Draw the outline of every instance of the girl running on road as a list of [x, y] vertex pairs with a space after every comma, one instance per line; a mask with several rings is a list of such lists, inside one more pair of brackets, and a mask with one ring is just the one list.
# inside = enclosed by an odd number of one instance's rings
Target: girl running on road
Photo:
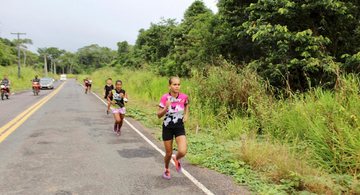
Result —
[[[170, 174], [169, 165], [171, 158], [173, 158], [178, 172], [181, 172], [182, 167], [179, 160], [186, 155], [187, 147], [187, 143], [184, 125], [187, 122], [189, 109], [187, 95], [180, 93], [180, 87], [181, 85], [180, 78], [176, 77], [172, 77], [169, 81], [169, 86], [170, 92], [162, 96], [159, 104], [158, 117], [160, 118], [164, 116], [162, 135], [166, 152], [164, 159], [165, 165], [165, 171], [163, 177], [167, 179], [171, 179]], [[175, 140], [178, 146], [178, 151], [176, 155], [172, 155], [173, 151], [173, 139], [175, 135]]]
[[86, 95], [88, 91], [89, 81], [87, 77], [86, 79], [84, 79], [85, 89], [85, 93]]
[[[117, 80], [115, 84], [116, 89], [111, 90], [107, 98], [108, 100], [111, 104], [111, 109], [114, 115], [115, 121], [114, 126], [114, 130], [120, 137], [121, 133], [121, 129], [126, 111], [124, 102], [128, 103], [127, 102], [127, 93], [122, 88], [122, 81], [118, 80]], [[112, 101], [111, 99], [112, 96]]]
[[[107, 79], [107, 84], [105, 86], [103, 90], [104, 99], [107, 99], [108, 95], [109, 95], [110, 91], [114, 89], [114, 86], [112, 84], [112, 79], [110, 78]], [[110, 111], [111, 102], [109, 100], [108, 102], [108, 106], [106, 111], [106, 115], [109, 115]], [[110, 99], [112, 100], [112, 96]]]
[[88, 88], [88, 92], [91, 92], [92, 82], [91, 78], [89, 78]]

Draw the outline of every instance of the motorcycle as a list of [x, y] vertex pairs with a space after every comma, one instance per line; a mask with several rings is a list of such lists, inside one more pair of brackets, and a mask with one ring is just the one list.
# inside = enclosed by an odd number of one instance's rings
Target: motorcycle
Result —
[[33, 82], [33, 87], [32, 85], [34, 96], [35, 96], [39, 94], [40, 87], [39, 82]]
[[2, 84], [0, 87], [1, 87], [1, 99], [4, 100], [6, 96], [6, 99], [9, 99], [9, 90], [8, 86]]

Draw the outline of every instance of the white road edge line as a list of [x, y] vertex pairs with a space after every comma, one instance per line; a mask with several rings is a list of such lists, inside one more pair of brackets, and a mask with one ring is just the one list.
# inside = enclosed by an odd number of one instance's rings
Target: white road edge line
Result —
[[[206, 194], [209, 195], [215, 195], [201, 183], [195, 178], [187, 171], [183, 168], [182, 169], [182, 173], [189, 179]], [[155, 149], [161, 154], [164, 156], [165, 156], [165, 152], [164, 152], [151, 141], [143, 134], [129, 122], [125, 119], [123, 120], [136, 132], [146, 141]], [[95, 93], [94, 92], [90, 92], [94, 95], [99, 99], [106, 105], [107, 105], [107, 102], [106, 102]], [[176, 164], [172, 161], [170, 162], [174, 165]], [[84, 85], [83, 85], [79, 83], [79, 84], [85, 88]]]

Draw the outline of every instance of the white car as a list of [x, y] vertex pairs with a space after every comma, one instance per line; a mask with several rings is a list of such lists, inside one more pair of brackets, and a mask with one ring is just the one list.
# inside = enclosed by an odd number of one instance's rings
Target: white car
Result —
[[66, 74], [65, 76], [64, 74], [60, 76], [60, 81], [66, 81], [67, 77], [66, 79]]

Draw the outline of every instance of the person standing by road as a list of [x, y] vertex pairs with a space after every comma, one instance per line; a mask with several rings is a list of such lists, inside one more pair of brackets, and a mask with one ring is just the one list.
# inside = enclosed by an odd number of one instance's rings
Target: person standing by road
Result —
[[[107, 79], [107, 84], [105, 86], [103, 90], [104, 99], [107, 99], [108, 95], [109, 95], [110, 91], [114, 89], [114, 85], [112, 83], [112, 79], [110, 78]], [[106, 115], [109, 115], [110, 111], [111, 102], [109, 101], [108, 102], [108, 106], [106, 111]], [[112, 97], [110, 97], [110, 99], [112, 102]]]
[[88, 90], [89, 81], [87, 77], [85, 80], [84, 78], [85, 90], [85, 94], [87, 94]]
[[[126, 91], [122, 89], [122, 82], [121, 80], [117, 80], [115, 84], [115, 89], [111, 90], [107, 97], [108, 101], [111, 103], [111, 109], [114, 115], [115, 121], [114, 126], [114, 130], [120, 137], [121, 133], [121, 129], [125, 115], [126, 110], [125, 108], [125, 104], [123, 103], [127, 103], [127, 95]], [[112, 101], [111, 99], [112, 96]]]
[[[162, 96], [159, 105], [158, 118], [165, 116], [163, 123], [162, 137], [164, 142], [166, 153], [164, 157], [165, 167], [165, 171], [163, 177], [167, 179], [171, 179], [170, 173], [169, 164], [172, 157], [175, 163], [176, 169], [180, 174], [182, 168], [181, 164], [179, 160], [186, 155], [187, 147], [187, 143], [184, 125], [188, 119], [188, 114], [189, 110], [188, 99], [187, 95], [180, 93], [180, 89], [181, 85], [180, 78], [176, 77], [172, 77], [169, 81], [169, 85], [170, 92]], [[174, 136], [176, 142], [178, 146], [178, 151], [176, 155], [172, 155], [173, 153], [173, 140]]]

